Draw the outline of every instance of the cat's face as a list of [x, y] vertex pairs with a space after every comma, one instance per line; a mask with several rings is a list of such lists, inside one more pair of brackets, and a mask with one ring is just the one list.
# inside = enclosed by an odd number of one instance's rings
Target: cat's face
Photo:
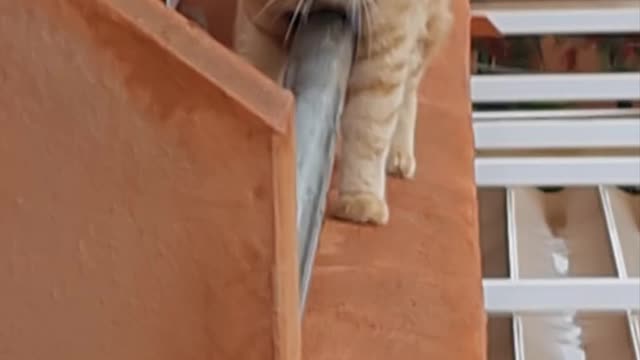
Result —
[[249, 17], [255, 21], [262, 17], [277, 16], [288, 15], [288, 16], [300, 14], [316, 10], [335, 10], [344, 12], [347, 16], [356, 16], [360, 12], [378, 8], [387, 3], [399, 2], [396, 0], [242, 0], [245, 10], [258, 18]]
[[330, 9], [349, 11], [354, 8], [362, 7], [368, 5], [365, 3], [376, 3], [381, 1], [379, 0], [244, 0], [246, 1], [255, 3], [264, 7], [270, 7], [282, 9], [286, 9], [289, 11], [295, 11], [295, 9], [310, 9], [314, 8]]
[[378, 10], [382, 4], [400, 0], [242, 0], [243, 9], [250, 20], [259, 25], [262, 29], [275, 34], [286, 30], [292, 22], [309, 12], [320, 10], [335, 10], [343, 13], [354, 22], [362, 16], [362, 12], [371, 12], [374, 8]]

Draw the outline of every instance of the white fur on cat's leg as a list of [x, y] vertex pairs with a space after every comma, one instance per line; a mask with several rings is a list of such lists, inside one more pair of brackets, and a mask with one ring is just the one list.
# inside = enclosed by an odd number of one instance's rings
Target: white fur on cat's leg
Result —
[[[366, 93], [359, 96], [355, 95], [350, 98], [346, 105], [342, 121], [342, 155], [340, 165], [339, 197], [336, 205], [333, 210], [333, 215], [339, 218], [360, 223], [370, 223], [380, 225], [386, 224], [389, 219], [389, 210], [385, 198], [386, 176], [385, 165], [398, 115], [396, 110], [402, 101], [402, 86], [398, 85], [393, 94], [378, 95], [374, 93]], [[357, 82], [359, 73], [355, 71], [355, 78]]]
[[[371, 141], [371, 134], [365, 134], [353, 129], [345, 131], [343, 125], [343, 130], [346, 134], [343, 138], [342, 154], [340, 164], [339, 196], [336, 205], [333, 210], [333, 215], [339, 218], [360, 223], [387, 224], [389, 216], [388, 207], [385, 200], [385, 181], [384, 162], [387, 149], [383, 141]], [[347, 117], [342, 122], [357, 122], [358, 119], [351, 119]]]
[[339, 194], [337, 203], [333, 210], [333, 215], [342, 219], [360, 223], [387, 224], [389, 217], [389, 211], [385, 199], [385, 161], [392, 131], [388, 131], [388, 136], [380, 136], [370, 128], [370, 119], [354, 116], [359, 112], [353, 110], [354, 104], [348, 105], [343, 120], [342, 154], [340, 164], [340, 171]]
[[384, 200], [372, 193], [363, 192], [361, 193], [351, 193], [341, 194], [333, 211], [333, 215], [340, 219], [347, 220], [359, 223], [371, 223], [377, 225], [383, 225], [387, 223], [389, 219], [389, 213], [388, 206]]
[[402, 178], [409, 179], [414, 177], [416, 169], [415, 148], [415, 131], [417, 112], [417, 94], [415, 89], [408, 91], [400, 112], [398, 122], [395, 129], [386, 163], [386, 169], [388, 173]]

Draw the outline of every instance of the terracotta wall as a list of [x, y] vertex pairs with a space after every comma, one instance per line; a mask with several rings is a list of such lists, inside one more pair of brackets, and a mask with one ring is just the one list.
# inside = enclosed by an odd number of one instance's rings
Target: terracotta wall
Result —
[[0, 360], [56, 360], [297, 359], [299, 354], [299, 321], [297, 309], [293, 138], [290, 131], [292, 99], [242, 63], [198, 29], [156, 3], [126, 0], [0, 0], [0, 265]]
[[416, 134], [417, 173], [412, 181], [389, 178], [387, 190], [391, 216], [388, 225], [380, 228], [356, 226], [335, 221], [327, 221], [320, 242], [303, 326], [304, 360], [486, 360], [486, 325], [482, 290], [476, 192], [473, 161], [474, 153], [469, 92], [469, 2], [457, 0], [453, 3], [454, 25], [449, 38], [424, 78]]

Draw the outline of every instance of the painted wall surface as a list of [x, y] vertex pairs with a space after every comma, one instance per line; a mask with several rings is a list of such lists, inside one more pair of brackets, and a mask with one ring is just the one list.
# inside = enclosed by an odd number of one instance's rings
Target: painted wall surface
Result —
[[[0, 360], [45, 360], [300, 359], [294, 224], [292, 136], [289, 131], [292, 99], [209, 39], [204, 32], [163, 8], [160, 2], [121, 0], [0, 0], [0, 243]], [[418, 132], [418, 173], [415, 182], [391, 181], [389, 191], [393, 216], [388, 228], [365, 228], [329, 221], [323, 236], [304, 325], [305, 359], [483, 359], [485, 347], [473, 166], [473, 152], [468, 93], [468, 3], [455, 0], [457, 25], [446, 51], [425, 81]], [[209, 32], [228, 45], [234, 1], [212, 1], [207, 9]]]
[[297, 308], [293, 138], [288, 130], [293, 106], [291, 97], [260, 77], [200, 31], [156, 3], [121, 0], [0, 1], [0, 360], [54, 360], [299, 359], [299, 321]]
[[423, 81], [416, 141], [417, 173], [413, 182], [391, 179], [387, 188], [391, 214], [389, 226], [381, 228], [364, 228], [334, 221], [327, 221], [318, 252], [303, 328], [304, 360], [366, 359], [371, 360], [407, 359], [470, 360], [486, 360], [486, 324], [481, 283], [481, 272], [476, 195], [474, 176], [474, 152], [469, 93], [469, 3], [463, 0], [454, 0], [455, 25], [448, 42]]
[[[382, 228], [365, 227], [327, 220], [317, 256], [303, 327], [304, 360], [331, 360], [448, 359], [481, 360], [486, 358], [486, 323], [482, 293], [476, 193], [473, 170], [474, 149], [471, 122], [471, 105], [469, 95], [469, 53], [470, 43], [469, 4], [462, 0], [454, 0], [455, 25], [447, 44], [424, 80], [421, 92], [417, 140], [418, 172], [415, 181], [390, 181], [388, 193], [392, 216], [390, 224]], [[226, 44], [230, 43], [230, 27], [235, 1], [182, 0], [189, 10], [200, 9], [206, 16], [210, 32]]]

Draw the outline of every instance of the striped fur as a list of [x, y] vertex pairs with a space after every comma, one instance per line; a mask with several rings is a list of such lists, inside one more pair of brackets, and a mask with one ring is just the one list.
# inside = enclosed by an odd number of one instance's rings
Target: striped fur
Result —
[[[339, 195], [336, 206], [332, 210], [333, 216], [359, 223], [385, 224], [390, 217], [385, 198], [386, 173], [404, 178], [413, 178], [416, 168], [414, 149], [414, 136], [417, 102], [417, 88], [424, 69], [446, 35], [451, 22], [450, 0], [314, 0], [317, 5], [359, 9], [362, 21], [358, 53], [351, 75], [342, 122], [342, 150], [339, 173]], [[236, 24], [235, 50], [263, 72], [278, 82], [281, 78], [287, 54], [284, 45], [290, 26], [285, 14], [294, 12], [302, 0], [240, 0]]]

